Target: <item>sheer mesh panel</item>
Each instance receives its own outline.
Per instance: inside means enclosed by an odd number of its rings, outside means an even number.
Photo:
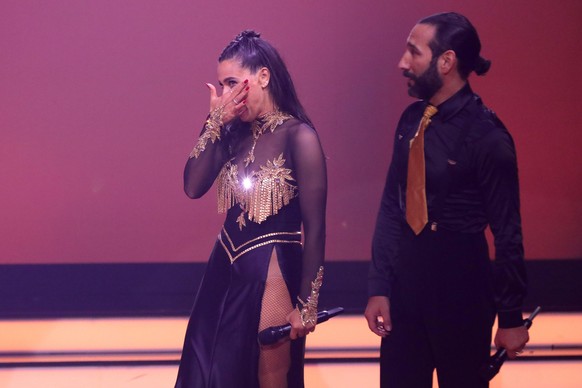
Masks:
[[[293,309],[288,289],[284,280],[279,266],[275,249],[273,249],[270,261],[262,303],[261,316],[259,326],[259,331],[271,326],[279,326],[287,323],[286,317]],[[287,374],[291,363],[290,352],[290,341],[285,341],[273,345],[261,347],[259,359],[259,380],[261,388],[283,388],[287,387]]]

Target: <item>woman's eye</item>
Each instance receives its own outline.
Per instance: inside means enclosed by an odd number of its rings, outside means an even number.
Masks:
[[[229,87],[234,88],[237,84],[237,82],[233,80],[228,82]]]

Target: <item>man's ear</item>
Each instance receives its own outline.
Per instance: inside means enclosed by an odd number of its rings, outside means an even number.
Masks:
[[[456,70],[458,61],[456,55],[456,53],[452,50],[448,50],[441,54],[438,62],[441,73],[445,75],[449,74],[452,70]]]
[[[268,68],[264,67],[262,67],[258,72],[258,77],[259,83],[264,90],[267,87],[270,80],[270,72]]]

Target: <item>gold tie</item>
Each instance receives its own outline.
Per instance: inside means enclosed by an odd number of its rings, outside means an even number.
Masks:
[[[428,221],[428,216],[425,185],[425,169],[424,146],[424,133],[429,124],[433,115],[437,113],[437,108],[431,105],[427,105],[415,136],[410,142],[410,147],[408,165],[407,185],[406,194],[406,220],[416,235],[420,233]]]

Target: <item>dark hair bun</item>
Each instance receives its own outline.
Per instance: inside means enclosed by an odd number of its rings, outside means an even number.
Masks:
[[[474,70],[476,74],[480,76],[486,74],[490,68],[491,64],[491,61],[483,58],[484,57],[479,56]]]
[[[240,33],[240,35],[239,33],[235,39],[241,41],[239,40],[245,39],[260,38],[260,33],[257,32],[253,30],[245,30]]]

